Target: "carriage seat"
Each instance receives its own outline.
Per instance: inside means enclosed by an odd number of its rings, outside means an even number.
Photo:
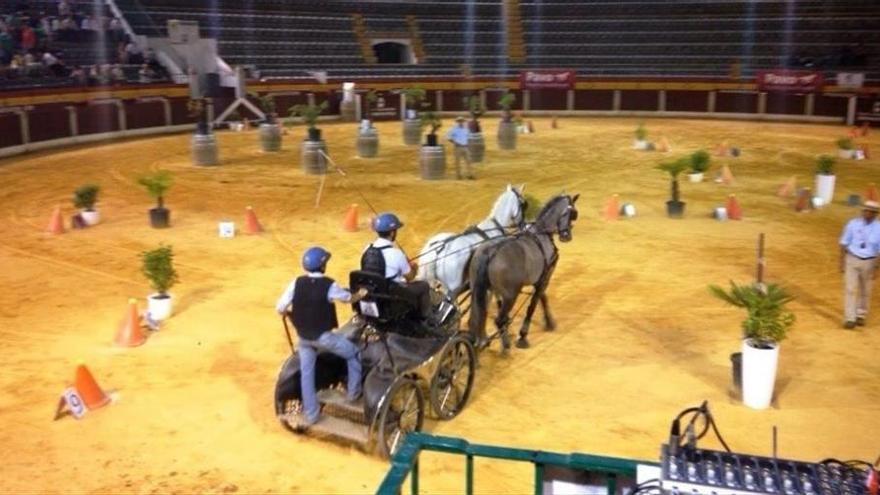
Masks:
[[[369,294],[353,305],[353,310],[367,319],[380,324],[385,324],[406,319],[414,309],[407,298],[403,296],[397,284],[381,275],[370,271],[356,270],[350,273],[349,283],[350,291],[355,292],[362,288],[366,288]]]

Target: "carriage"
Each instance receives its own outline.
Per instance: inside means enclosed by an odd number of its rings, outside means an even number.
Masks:
[[[299,356],[293,352],[283,364],[276,383],[275,396],[276,414],[284,426],[295,432],[329,438],[357,445],[366,451],[389,457],[393,454],[407,432],[420,430],[426,415],[426,398],[434,417],[449,420],[462,410],[470,396],[475,370],[475,351],[466,334],[459,332],[460,313],[454,302],[437,290],[432,292],[433,324],[424,323],[414,313],[414,309],[395,284],[371,272],[355,271],[350,274],[351,291],[367,288],[367,296],[353,305],[355,315],[338,330],[359,347],[363,371],[363,396],[357,403],[345,401],[346,367],[345,360],[327,352],[318,353],[315,373],[318,396],[322,411],[321,420],[307,428],[302,427]]]

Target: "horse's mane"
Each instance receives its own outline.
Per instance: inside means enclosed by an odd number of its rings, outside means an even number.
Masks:
[[[567,199],[568,195],[562,193],[553,197],[547,201],[539,212],[535,217],[536,221],[541,218],[545,215],[549,213],[552,209],[556,207],[556,203]]]

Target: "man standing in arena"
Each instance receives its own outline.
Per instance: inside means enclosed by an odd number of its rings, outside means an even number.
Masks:
[[[447,140],[453,144],[456,170],[456,179],[463,179],[460,163],[463,160],[466,164],[464,178],[473,180],[475,178],[472,172],[468,146],[468,141],[470,132],[465,124],[465,118],[460,116],[456,118],[456,125],[447,132]]]
[[[852,329],[856,326],[863,326],[868,312],[872,285],[875,274],[876,259],[880,250],[880,224],[876,219],[880,206],[879,202],[868,200],[863,203],[862,215],[852,219],[846,224],[839,242],[841,247],[840,254],[840,269],[844,276],[845,287],[844,292],[844,311],[845,315],[844,328]]]

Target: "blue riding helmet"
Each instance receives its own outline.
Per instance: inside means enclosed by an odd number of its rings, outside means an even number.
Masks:
[[[372,224],[373,230],[378,233],[387,233],[401,228],[403,224],[395,214],[388,212],[379,215],[375,218]]]
[[[307,271],[312,272],[323,271],[324,267],[332,254],[321,247],[316,246],[307,249],[303,255],[302,262],[303,268]]]

